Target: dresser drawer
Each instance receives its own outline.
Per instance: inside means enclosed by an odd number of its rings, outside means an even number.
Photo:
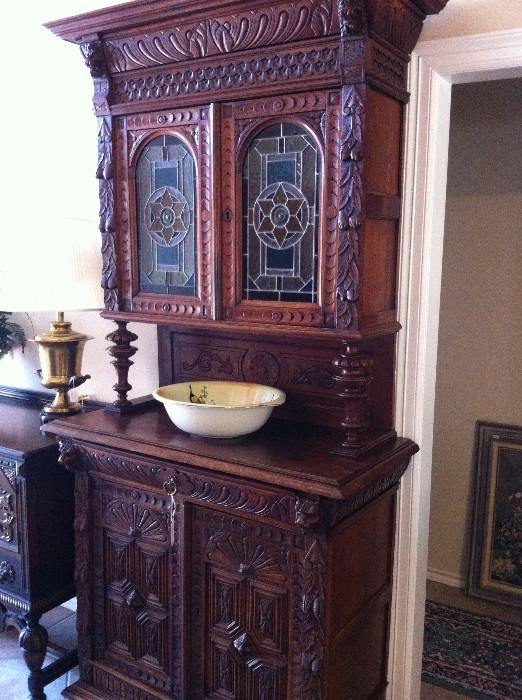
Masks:
[[[0,547],[0,601],[2,592],[9,593],[22,593],[24,589],[23,573],[21,561],[18,557],[9,553],[4,549]]]

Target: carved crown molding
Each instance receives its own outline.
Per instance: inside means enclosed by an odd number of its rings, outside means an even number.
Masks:
[[[115,74],[149,66],[158,66],[200,58],[222,55],[244,50],[276,45],[303,39],[328,36],[336,33],[337,26],[333,0],[299,0],[263,8],[257,8],[227,15],[183,22],[172,28],[153,31],[138,35],[110,40],[106,44],[109,71]]]

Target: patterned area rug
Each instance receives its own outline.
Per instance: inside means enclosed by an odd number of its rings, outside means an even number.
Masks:
[[[522,700],[522,626],[507,623],[476,615],[454,608],[428,601],[426,607],[426,620],[423,665],[423,681],[443,687],[466,696],[486,700]]]

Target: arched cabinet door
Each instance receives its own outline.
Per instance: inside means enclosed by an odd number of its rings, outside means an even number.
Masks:
[[[160,315],[166,319],[184,316],[214,318],[213,225],[214,211],[211,156],[212,145],[210,107],[199,107],[193,109],[119,117],[116,128],[116,147],[119,154],[117,181],[122,184],[116,193],[121,262],[124,270],[119,271],[123,311]]]
[[[223,105],[222,127],[223,235],[222,275],[223,282],[224,317],[229,320],[322,327],[334,326],[335,304],[336,243],[338,200],[338,157],[339,93],[317,92],[255,100]]]

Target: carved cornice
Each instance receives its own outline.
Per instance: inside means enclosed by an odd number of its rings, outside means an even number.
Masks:
[[[293,2],[238,12],[234,14],[184,23],[169,29],[152,31],[138,36],[111,40],[106,43],[109,71],[115,74],[149,66],[155,66],[220,55],[311,38],[327,36],[335,32],[336,27],[333,0],[298,0]]]

